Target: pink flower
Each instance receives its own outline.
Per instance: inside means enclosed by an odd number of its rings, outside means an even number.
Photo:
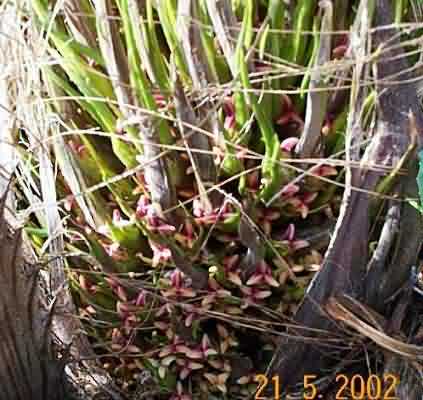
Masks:
[[[117,226],[118,226],[122,219],[122,217],[119,209],[114,209],[112,213],[112,220],[114,225]]]
[[[138,294],[136,299],[134,300],[134,304],[138,307],[142,307],[146,305],[147,292],[143,290],[141,290]]]
[[[128,304],[124,303],[126,302],[117,301],[116,304],[116,309],[117,313],[121,319],[126,319],[129,315],[130,312]]]
[[[218,222],[221,222],[228,218],[233,216],[233,214],[230,210],[230,206],[228,202],[225,202],[222,206],[217,208],[210,212],[206,212],[203,207],[202,202],[198,199],[193,200],[193,213],[195,217],[195,221],[199,224],[206,225],[214,224]]]
[[[181,353],[186,355],[190,350],[179,337],[180,336],[174,335],[172,338],[172,342],[169,344],[163,347],[159,354],[159,358],[164,358],[169,356],[171,355],[173,356],[178,353]]]
[[[119,344],[122,346],[125,344],[126,340],[120,329],[114,327],[111,333],[111,340],[112,344]]]
[[[231,282],[238,286],[242,285],[241,277],[240,279],[241,269],[239,268],[239,264],[240,258],[238,254],[237,254],[230,256],[226,256],[223,260],[223,264],[226,278]]]
[[[89,293],[92,285],[91,282],[87,279],[85,275],[80,274],[78,277],[79,282],[79,286],[85,291]]]
[[[104,243],[103,242],[103,247],[108,255],[114,260],[119,261],[127,260],[128,258],[128,254],[126,250],[121,247],[119,243],[115,242],[110,244]]]
[[[183,226],[182,232],[180,233],[176,233],[174,236],[177,241],[189,248],[192,248],[196,238],[195,235],[194,228],[191,222],[190,221],[186,221]]]
[[[224,128],[227,130],[234,129],[236,124],[235,112],[235,108],[233,99],[231,98],[227,98],[224,103],[223,105],[223,109],[225,114],[224,124]]]
[[[167,331],[169,329],[170,325],[169,323],[161,321],[156,321],[155,323],[154,321],[154,326],[159,329],[163,331]]]
[[[192,199],[197,193],[195,189],[194,189],[192,185],[187,185],[183,186],[178,186],[177,188],[177,192],[178,196],[179,196],[186,199]]]
[[[333,58],[338,59],[342,58],[345,54],[347,50],[348,46],[346,45],[342,45],[335,47],[332,52]]]
[[[288,226],[281,238],[283,244],[287,245],[290,250],[294,252],[295,251],[309,246],[309,243],[305,240],[296,240],[295,237],[295,225],[291,223]]]
[[[287,183],[282,189],[281,194],[281,198],[283,199],[287,198],[292,197],[300,191],[300,187],[298,185],[290,183]]]
[[[187,237],[188,238],[192,240],[194,237],[194,229],[193,225],[190,221],[186,221],[183,226],[183,230],[185,234]]]
[[[88,151],[85,145],[78,142],[72,139],[68,141],[68,145],[75,154],[82,158],[87,152]]]
[[[267,73],[273,69],[271,64],[267,62],[257,61],[254,64],[254,68],[256,72],[258,72]]]
[[[192,371],[197,370],[203,368],[203,365],[197,362],[192,361],[187,359],[177,359],[176,362],[180,368],[179,377],[182,380],[186,379],[191,373]]]
[[[332,117],[333,116],[327,115],[324,121],[321,131],[322,135],[325,136],[329,135],[333,126],[334,126],[334,121]]]
[[[209,338],[207,334],[204,334],[201,343],[199,347],[195,349],[191,349],[187,352],[187,356],[190,358],[195,359],[206,359],[211,356],[217,355],[218,353],[216,350],[211,347],[211,344]]]
[[[185,276],[183,274],[179,269],[175,269],[171,275],[170,284],[170,288],[162,291],[163,296],[168,297],[178,297],[191,298],[196,296],[195,292],[192,288],[188,287],[186,280],[184,280]]]
[[[204,315],[206,312],[210,307],[209,305],[205,306],[203,306],[200,308],[195,306],[191,304],[183,304],[182,307],[185,313],[185,320],[184,322],[186,327],[190,327],[195,318],[196,319],[197,319]]]
[[[260,176],[260,172],[257,170],[256,170],[249,173],[246,178],[248,190],[253,193],[258,191],[260,187],[260,182],[259,180]]]
[[[338,59],[342,58],[345,54],[345,53],[348,48],[348,44],[349,40],[348,35],[342,35],[340,39],[338,39],[333,50],[332,49],[332,54],[333,58]]]
[[[165,108],[169,109],[169,108],[173,107],[173,105],[163,94],[159,93],[154,93],[153,96],[154,99],[158,108],[161,109]]]
[[[227,350],[231,347],[233,347],[238,346],[238,342],[233,336],[229,334],[228,330],[221,324],[217,324],[217,330],[220,337],[221,338],[220,343],[220,349],[222,354],[226,353]]]
[[[118,280],[112,275],[105,277],[104,279],[109,285],[112,289],[116,289],[119,284]]]
[[[136,216],[139,218],[143,218],[143,217],[147,216],[148,208],[149,210],[151,204],[149,200],[145,195],[141,195],[138,201],[136,211]]]
[[[178,382],[176,388],[177,392],[171,396],[170,400],[192,400],[192,398],[190,395],[186,394],[183,393],[182,383]]]
[[[155,315],[158,317],[160,317],[166,315],[170,315],[174,312],[174,308],[172,304],[168,302],[166,302],[158,309]]]
[[[64,206],[65,210],[69,212],[71,211],[75,204],[75,197],[72,195],[67,195],[65,199]]]
[[[299,127],[301,130],[304,125],[304,122],[295,110],[292,102],[288,95],[284,95],[283,97],[284,109],[282,115],[277,119],[276,123],[279,125],[285,125],[291,122],[295,122]]]
[[[255,273],[248,279],[247,284],[247,285],[251,285],[268,284],[269,286],[278,287],[279,283],[274,279],[272,275],[272,271],[268,264],[264,261],[259,262],[259,263]]]
[[[138,201],[136,211],[136,215],[138,219],[146,218],[150,230],[164,234],[172,233],[176,230],[174,226],[167,224],[165,220],[159,216],[157,210],[153,206],[150,201],[145,195],[141,195]]]
[[[123,324],[125,331],[125,332],[129,337],[138,324],[139,326],[140,319],[134,314],[129,314],[124,320],[124,324]]]
[[[283,140],[280,146],[281,150],[282,150],[289,153],[293,150],[299,141],[299,138],[295,137],[290,137]]]
[[[231,292],[222,288],[217,282],[214,278],[209,278],[208,287],[208,293],[201,303],[203,307],[207,306],[213,303],[214,303],[217,298],[223,298],[231,296]]]
[[[225,372],[226,373],[217,374],[205,373],[204,376],[213,386],[223,393],[227,393],[227,391],[226,382],[230,375],[229,373]]]
[[[306,218],[309,212],[309,205],[315,200],[319,193],[315,192],[311,193],[312,192],[308,192],[306,193],[289,198],[286,200],[288,204],[290,204],[294,209],[297,212],[301,215],[303,219]]]
[[[321,176],[319,177],[333,176],[338,174],[338,172],[336,168],[328,165],[317,165],[310,169],[310,173],[312,173],[314,175]]]
[[[244,304],[240,307],[243,309],[247,308],[250,304],[255,304],[266,298],[271,296],[272,292],[269,290],[264,290],[254,287],[242,286],[241,290],[245,296],[244,299]]]
[[[153,252],[152,266],[155,267],[162,263],[164,264],[168,262],[172,257],[172,254],[171,249],[163,245],[155,243],[150,240],[149,241],[150,247],[152,248]]]
[[[119,284],[115,290],[115,292],[120,300],[124,302],[127,302],[128,300],[126,292],[124,288],[120,285]]]
[[[225,150],[218,146],[213,146],[212,150],[214,158],[214,164],[217,166],[219,166],[222,162],[224,160],[225,154]]]
[[[205,213],[205,211],[202,203],[200,199],[196,198],[193,202],[193,215],[196,217],[202,217]]]
[[[147,215],[146,216],[149,227],[150,230],[158,232],[163,234],[167,234],[172,233],[176,230],[174,226],[171,225],[166,223],[163,219],[158,216],[156,211],[153,207],[149,207],[147,211]]]
[[[258,219],[259,225],[264,233],[268,235],[272,234],[271,233],[272,227],[272,222],[280,218],[281,213],[278,211],[274,209],[270,208],[265,208],[267,209],[258,209],[257,212]]]

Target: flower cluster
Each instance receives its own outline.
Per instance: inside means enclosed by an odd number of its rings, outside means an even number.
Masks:
[[[185,182],[176,189],[179,200],[183,204],[177,218],[171,220],[151,199],[149,189],[142,174],[137,175],[138,185],[134,192],[137,197],[132,206],[132,214],[113,201],[110,222],[98,229],[100,236],[92,236],[104,251],[103,262],[109,256],[115,272],[106,274],[90,274],[90,268],[74,274],[81,317],[95,340],[97,350],[105,366],[127,389],[136,385],[137,377],[147,371],[168,400],[193,400],[211,392],[220,398],[235,398],[250,395],[256,389],[253,381],[254,371],[265,370],[265,358],[258,350],[271,357],[283,319],[294,313],[308,283],[322,263],[321,248],[315,250],[304,233],[308,220],[323,221],[333,207],[335,198],[331,185],[322,184],[322,179],[331,179],[338,174],[337,169],[329,165],[313,165],[303,175],[287,170],[275,200],[267,206],[259,199],[263,183],[260,161],[250,157],[248,150],[233,152],[245,172],[242,190],[230,190],[230,196],[220,195],[206,204],[195,181]],[[305,125],[289,97],[283,95],[280,115],[274,123],[281,128],[294,124],[298,132]],[[233,136],[238,130],[234,97],[227,97],[222,108],[224,127]],[[280,152],[286,163],[294,157],[298,136],[291,133],[280,140]],[[258,235],[259,243],[249,248],[239,232],[241,220],[246,213],[250,230]],[[190,269],[206,275],[206,285],[199,287]],[[246,346],[242,343],[246,335],[253,335],[258,346]],[[216,144],[214,154],[222,163],[226,152]],[[187,266],[173,256],[178,249],[186,255]],[[165,98],[155,95],[160,107],[164,107]],[[77,211],[76,203],[69,201],[68,210]],[[74,145],[75,151],[82,153],[83,149]],[[264,326],[270,333],[261,335]]]

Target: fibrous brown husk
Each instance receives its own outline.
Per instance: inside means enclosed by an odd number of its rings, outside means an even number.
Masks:
[[[3,216],[6,196],[3,194],[0,204],[0,347],[0,400],[49,400],[62,399],[64,391],[64,365],[63,360],[58,360],[54,357],[50,332],[50,311],[42,306],[38,281],[38,272],[36,266],[28,262],[22,255],[22,237],[20,231],[11,232]]]

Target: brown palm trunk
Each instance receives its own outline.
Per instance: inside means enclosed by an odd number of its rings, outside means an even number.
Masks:
[[[393,23],[392,1],[376,0],[372,26],[381,28],[372,34],[372,46],[387,46],[374,64],[377,98],[377,125],[364,159],[363,168],[355,168],[345,190],[342,210],[321,270],[313,281],[295,317],[298,327],[289,331],[293,336],[282,339],[268,375],[278,375],[284,380],[285,388],[303,390],[304,375],[313,374],[318,378],[328,378],[319,386],[319,393],[330,399],[335,392],[332,385],[340,374],[367,376],[369,372],[369,360],[375,364],[380,376],[387,372],[399,376],[399,383],[395,386],[396,398],[421,400],[423,394],[420,338],[422,330],[418,306],[420,302],[413,294],[415,281],[413,267],[416,263],[423,232],[422,218],[408,202],[391,201],[382,208],[385,213],[384,224],[382,214],[377,218],[379,237],[372,230],[376,203],[383,205],[368,194],[353,189],[358,188],[374,191],[382,177],[379,173],[365,169],[367,165],[383,165],[395,167],[408,150],[407,160],[403,166],[409,173],[395,178],[388,194],[401,199],[418,197],[416,180],[417,170],[416,150],[421,150],[423,145],[423,114],[420,107],[414,78],[399,42],[399,35],[395,28],[385,28]],[[353,145],[367,135],[358,118],[347,133]],[[338,346],[346,345],[351,347],[343,351],[329,343],[327,339],[332,334],[332,339],[345,339],[337,342]],[[355,342],[350,330],[343,329],[345,325],[362,335],[362,340]],[[369,242],[377,240],[376,252],[369,254]],[[360,154],[351,152],[351,160],[360,161]],[[358,15],[357,26],[364,23],[363,17]],[[363,6],[368,7],[369,3],[362,1]]]
[[[50,313],[43,307],[40,295],[38,275],[36,266],[29,263],[23,256],[21,235],[20,231],[11,231],[4,218],[4,213],[6,194],[0,199],[0,400],[52,400],[64,398],[64,363],[54,358],[51,345],[50,324]]]

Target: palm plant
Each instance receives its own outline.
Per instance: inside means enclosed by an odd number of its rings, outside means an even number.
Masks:
[[[18,144],[23,172],[20,179],[22,197],[37,211],[36,202],[48,209],[46,219],[36,214],[25,228],[40,256],[49,246],[51,254],[68,255],[54,273],[58,290],[66,274],[81,325],[102,365],[125,391],[150,384],[157,398],[171,399],[224,398],[243,398],[255,392],[254,374],[265,371],[275,352],[282,327],[295,312],[314,273],[319,269],[339,210],[344,162],[336,157],[342,156],[352,111],[370,127],[374,115],[375,93],[353,87],[351,97],[359,105],[353,109],[345,87],[332,90],[350,79],[348,69],[352,55],[346,32],[367,11],[371,22],[372,6],[359,2],[302,0],[297,2],[269,1],[81,0],[29,0],[46,61],[41,63],[43,110],[48,123],[38,137],[23,129]],[[409,2],[399,2],[395,17],[398,22],[413,14]],[[384,165],[377,170],[378,177],[388,169]],[[69,306],[69,298],[63,298],[62,305]]]

